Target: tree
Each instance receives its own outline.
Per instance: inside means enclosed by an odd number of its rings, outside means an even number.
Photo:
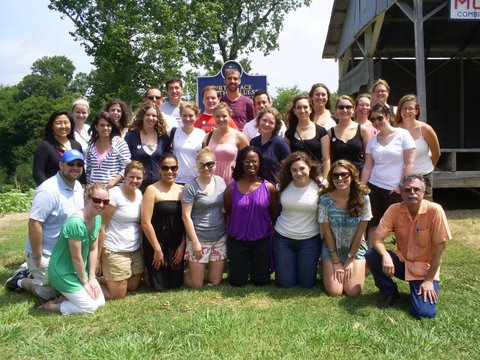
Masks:
[[[284,17],[288,13],[304,5],[309,6],[312,0],[249,0],[245,1],[235,0],[228,1],[220,0],[185,0],[183,1],[175,1],[178,21],[184,20],[185,26],[178,35],[186,52],[185,55],[192,66],[202,66],[211,71],[218,71],[222,63],[231,60],[243,61],[244,69],[248,71],[250,63],[247,55],[256,50],[261,52],[266,56],[274,50],[278,49],[278,38],[283,26]]]
[[[69,89],[68,87],[72,79],[76,68],[70,60],[64,56],[53,56],[51,57],[44,57],[35,61],[31,68],[32,72],[24,77],[18,85],[18,99],[23,100],[31,96],[40,96],[53,99],[64,96]]]
[[[140,100],[140,93],[144,91],[146,87],[160,84],[167,78],[178,74],[178,70],[182,64],[182,56],[175,36],[172,30],[175,26],[173,14],[169,2],[162,0],[98,0],[94,2],[86,0],[51,0],[49,7],[62,13],[74,23],[76,30],[71,34],[85,46],[86,53],[94,58],[93,64],[97,67],[92,74],[92,92],[103,101],[113,97],[120,97],[130,103]]]
[[[87,54],[93,57],[96,71],[92,73],[92,89],[96,97],[104,99],[114,96],[120,97],[130,103],[140,99],[140,93],[148,86],[162,84],[169,78],[175,76],[183,77],[187,68],[204,69],[211,74],[217,72],[225,60],[239,60],[246,71],[250,69],[248,54],[257,49],[266,55],[278,48],[278,40],[285,14],[303,5],[309,5],[312,0],[249,0],[245,1],[233,0],[101,0],[94,1],[84,0],[50,0],[49,8],[58,11],[71,20],[76,29],[72,34],[85,48]]]
[[[296,85],[292,87],[282,87],[276,88],[277,95],[273,98],[272,105],[281,113],[283,117],[285,117],[292,104],[293,98],[297,95],[303,92]]]

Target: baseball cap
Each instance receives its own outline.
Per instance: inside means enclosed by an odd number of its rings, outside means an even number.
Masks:
[[[83,156],[81,152],[75,149],[70,149],[72,150],[67,150],[62,156],[60,160],[62,162],[67,163],[71,162],[75,160],[79,160],[83,162],[84,161]]]

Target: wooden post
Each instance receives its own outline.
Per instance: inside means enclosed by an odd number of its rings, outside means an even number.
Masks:
[[[420,121],[427,122],[426,90],[425,71],[424,37],[423,24],[423,0],[413,0],[413,10],[414,24],[415,44],[416,66],[416,79],[417,95],[420,105]],[[396,110],[400,111],[401,109]]]

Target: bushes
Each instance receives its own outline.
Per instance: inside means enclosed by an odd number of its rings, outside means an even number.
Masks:
[[[5,193],[0,193],[0,214],[10,213],[15,212],[25,212],[29,211],[33,197],[34,193],[34,189],[32,189],[25,193],[21,193],[15,190],[10,191]]]

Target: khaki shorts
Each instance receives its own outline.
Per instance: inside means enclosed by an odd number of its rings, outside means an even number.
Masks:
[[[144,263],[141,249],[130,252],[115,252],[104,248],[101,255],[102,267],[102,272],[105,280],[110,281],[119,281],[126,280],[135,275],[143,273],[144,269]]]
[[[193,262],[206,264],[210,262],[218,261],[222,260],[226,260],[227,256],[227,248],[226,246],[227,234],[220,239],[213,242],[204,242],[200,241],[202,248],[202,257],[199,259],[196,258],[193,251],[192,242],[187,238],[187,243],[185,255],[185,260]]]

